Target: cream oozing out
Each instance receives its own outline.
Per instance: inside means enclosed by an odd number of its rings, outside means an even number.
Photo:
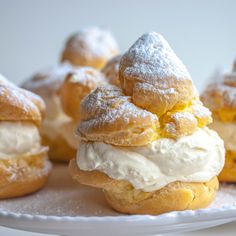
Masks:
[[[0,124],[0,159],[9,159],[14,158],[18,156],[34,154],[39,152],[41,148],[41,140],[38,129],[33,123],[29,122],[21,122],[5,121],[1,121]]]
[[[219,174],[223,167],[225,151],[223,142],[215,132],[207,128],[201,128],[191,135],[179,138],[177,140],[166,138],[158,139],[147,145],[139,147],[120,147],[107,144],[100,142],[80,142],[77,156],[77,163],[80,169],[87,171],[97,170],[103,172],[113,179],[129,181],[136,189],[140,189],[146,192],[154,191],[163,187],[172,182],[178,181],[189,182],[204,182],[208,181],[215,176]]]
[[[44,100],[46,104],[47,109],[46,110],[46,114],[45,119],[44,119],[40,128],[40,133],[45,136],[52,140],[54,140],[60,136],[68,143],[68,145],[75,149],[77,148],[78,144],[78,137],[75,136],[75,132],[77,124],[73,122],[71,118],[65,114],[61,106],[60,99],[57,95],[53,95],[49,97],[44,97]]]

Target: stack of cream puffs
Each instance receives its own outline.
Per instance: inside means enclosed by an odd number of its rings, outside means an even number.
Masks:
[[[75,157],[78,144],[78,139],[74,134],[74,128],[79,121],[80,117],[78,108],[81,100],[85,96],[99,85],[106,84],[108,80],[97,70],[103,67],[111,58],[117,54],[118,50],[117,43],[110,32],[101,28],[95,27],[83,29],[69,38],[62,53],[61,59],[62,63],[55,67],[37,73],[29,80],[24,83],[23,87],[40,95],[44,100],[46,104],[46,115],[41,127],[40,132],[42,136],[43,143],[49,146],[49,158],[56,161],[67,161]]]
[[[216,131],[221,137],[224,141],[226,150],[226,158],[225,165],[223,170],[219,176],[219,180],[229,182],[236,182],[236,60],[233,67],[232,72],[224,74],[221,79],[208,85],[201,97],[204,104],[212,111],[214,120],[210,127]]]
[[[15,86],[0,75],[0,140],[1,138],[0,147],[0,199],[7,198],[16,197],[31,193],[39,189],[45,185],[51,169],[51,165],[47,157],[48,148],[42,145],[38,128],[40,126],[45,107],[43,100],[38,96],[30,92]]]
[[[211,113],[200,101],[190,75],[182,62],[175,54],[165,39],[154,31],[141,36],[119,60],[119,71],[118,76],[120,87],[112,86],[100,86],[84,98],[80,105],[80,122],[78,126],[78,134],[81,140],[78,146],[77,157],[70,161],[69,169],[72,177],[82,184],[102,189],[109,204],[119,212],[135,214],[157,214],[177,210],[196,209],[208,206],[212,202],[218,188],[217,176],[223,168],[225,151],[223,142],[216,132],[206,127],[212,121]]]

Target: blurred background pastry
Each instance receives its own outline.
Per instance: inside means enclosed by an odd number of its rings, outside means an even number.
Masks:
[[[99,86],[108,84],[106,77],[99,71],[91,67],[80,67],[75,70],[67,75],[60,88],[59,94],[62,107],[67,116],[71,117],[76,123],[77,124],[81,118],[82,115],[80,111],[80,104],[83,98],[88,95],[88,94]]]
[[[61,60],[62,62],[67,61],[74,65],[79,66],[77,65],[84,66],[90,66],[95,68],[100,69],[106,64],[108,60],[118,54],[118,47],[116,42],[110,31],[103,28],[95,27],[91,27],[89,28],[85,28],[80,30],[76,33],[71,36],[67,41],[64,49],[62,53]]]
[[[76,153],[75,149],[70,144],[70,140],[68,140],[68,134],[69,130],[63,128],[71,121],[70,117],[65,114],[62,108],[58,92],[67,74],[73,71],[75,68],[68,63],[64,63],[59,65],[39,72],[32,76],[32,78],[25,82],[22,87],[35,93],[41,96],[45,102],[46,108],[45,117],[40,128],[40,132],[42,139],[43,144],[49,146],[49,156],[51,160],[67,161],[74,157]]]
[[[224,141],[226,150],[226,159],[224,168],[219,177],[220,181],[235,182],[236,180],[236,65],[236,61],[235,61],[231,72],[222,74],[220,79],[217,77],[215,82],[210,83],[206,88],[201,97],[203,102],[212,112],[214,121],[210,126],[213,129],[219,134]]]
[[[44,144],[49,146],[49,156],[52,160],[67,161],[75,157],[77,145],[77,139],[74,135],[74,122],[78,122],[79,118],[79,107],[81,99],[94,89],[99,85],[107,83],[105,77],[96,68],[102,68],[112,57],[118,53],[117,43],[109,31],[98,27],[83,28],[82,30],[70,37],[66,45],[62,57],[62,63],[56,66],[39,72],[33,76],[21,86],[38,94],[43,98],[46,104],[46,114],[40,129]],[[109,80],[115,81],[115,78]],[[59,89],[61,94],[59,96]],[[112,67],[110,71],[114,69]]]
[[[223,142],[215,132],[206,127],[212,120],[210,111],[202,105],[187,69],[173,51],[165,39],[154,31],[140,37],[120,59],[119,76],[121,88],[114,86],[105,86],[99,87],[83,99],[81,103],[81,121],[78,127],[78,133],[82,141],[78,147],[77,158],[70,161],[69,169],[71,174],[79,183],[103,189],[108,203],[116,210],[124,213],[139,214],[158,214],[170,211],[202,208],[207,206],[212,202],[218,188],[218,181],[216,177],[223,168],[225,152]]]
[[[80,111],[80,104],[83,98],[100,85],[106,85],[107,81],[103,74],[99,71],[93,68],[89,67],[80,67],[75,70],[67,75],[59,90],[60,103],[63,110],[65,114],[69,117],[70,121],[63,125],[61,131],[64,135],[68,143],[75,153],[79,143],[79,139],[77,135],[75,135],[78,122],[80,121],[82,115]],[[73,158],[77,155],[73,154]]]
[[[108,80],[109,84],[118,86],[118,87],[120,86],[119,75],[119,67],[120,63],[121,55],[118,55],[109,60],[105,66],[103,67],[102,71]]]
[[[5,198],[17,197],[34,192],[44,186],[48,178],[51,169],[51,165],[47,157],[48,148],[41,145],[41,138],[38,129],[41,123],[42,116],[44,112],[45,105],[42,99],[38,96],[28,91],[17,87],[8,81],[0,74],[0,140],[1,138],[0,147],[0,199]]]

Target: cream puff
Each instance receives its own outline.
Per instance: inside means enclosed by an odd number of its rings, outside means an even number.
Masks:
[[[86,28],[82,29],[75,34],[72,35],[67,41],[64,49],[62,53],[61,60],[63,62],[67,61],[74,65],[79,66],[90,66],[95,68],[100,69],[106,64],[108,60],[117,55],[118,51],[118,47],[116,41],[112,35],[108,30],[102,28],[96,27]]]
[[[77,158],[70,161],[69,169],[73,178],[82,184],[103,189],[106,198],[111,207],[120,212],[134,214],[159,214],[171,211],[203,208],[209,205],[214,198],[218,187],[218,181],[217,176],[223,168],[225,151],[223,142],[215,132],[206,127],[212,120],[210,111],[202,105],[191,78],[185,66],[175,54],[165,39],[154,31],[140,37],[120,59],[119,76],[121,88],[114,86],[100,86],[82,100],[80,108],[81,118],[77,131],[81,140],[78,147]]]
[[[48,148],[42,145],[38,128],[39,128],[45,107],[44,103],[40,97],[32,93],[17,87],[0,75],[0,199],[16,197],[31,193],[38,190],[44,186],[48,178],[51,169],[51,165],[47,157]]]
[[[56,161],[67,161],[75,157],[76,153],[75,149],[70,144],[70,139],[67,138],[71,136],[70,131],[64,128],[72,120],[64,112],[61,105],[59,94],[59,90],[67,74],[73,71],[75,68],[68,63],[64,63],[51,68],[46,69],[39,72],[34,75],[27,81],[22,85],[22,87],[35,93],[42,97],[46,105],[46,110],[44,119],[40,128],[40,132],[42,139],[43,144],[49,146],[49,159]]]
[[[59,93],[62,108],[66,115],[70,117],[75,124],[75,130],[79,120],[81,119],[80,104],[84,97],[99,86],[103,85],[107,85],[107,78],[99,71],[91,67],[80,67],[75,70],[67,75],[60,88]]]
[[[49,156],[51,160],[58,161],[67,161],[75,157],[78,143],[78,140],[74,134],[75,124],[79,119],[79,113],[78,109],[74,110],[74,104],[78,104],[82,98],[88,94],[91,90],[95,89],[97,85],[100,85],[107,82],[100,72],[95,69],[87,67],[74,67],[69,64],[65,63],[48,70],[37,73],[32,79],[23,84],[23,87],[40,95],[44,100],[46,104],[46,114],[41,126],[40,131],[42,138],[44,144],[49,146]]]
[[[207,86],[201,97],[203,102],[212,112],[214,120],[210,127],[216,131],[224,141],[225,146],[226,150],[226,158],[225,165],[222,171],[219,176],[220,181],[232,182],[236,182],[236,61],[235,61],[232,72],[222,75],[222,79],[212,83]]]

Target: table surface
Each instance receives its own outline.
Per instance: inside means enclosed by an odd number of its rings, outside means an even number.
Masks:
[[[235,235],[236,227],[236,221],[231,223],[215,227],[209,229],[201,230],[198,231],[178,234],[170,234],[167,236],[186,236],[188,235],[195,236],[199,235],[204,236],[208,236],[212,235],[213,236],[222,235],[233,236]],[[53,236],[51,235],[45,234],[41,234],[28,232],[15,230],[2,227],[0,227],[0,235],[7,236]]]

